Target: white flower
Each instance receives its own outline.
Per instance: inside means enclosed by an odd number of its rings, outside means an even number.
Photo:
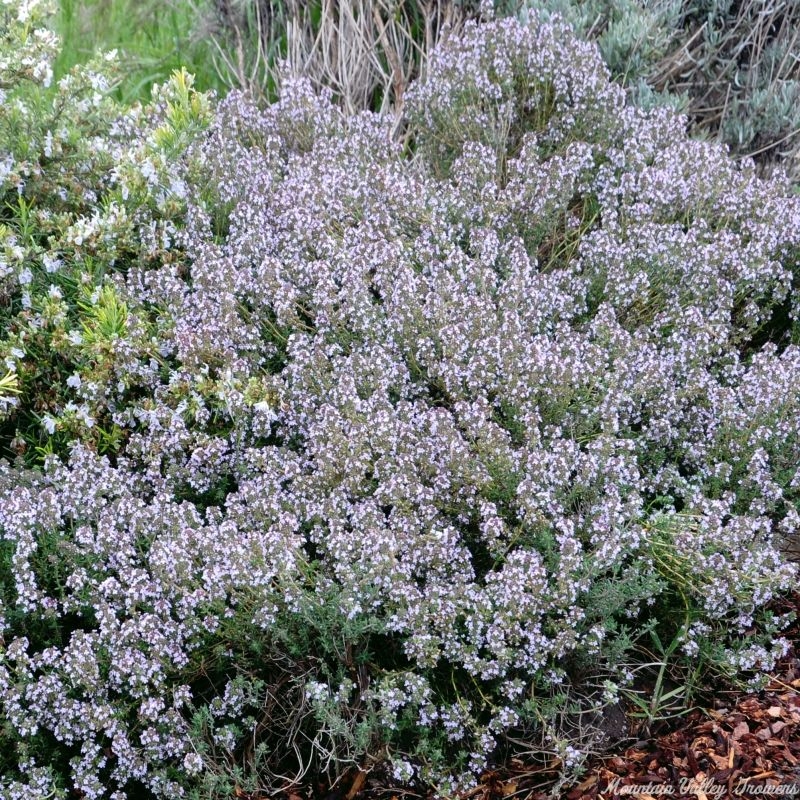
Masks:
[[[403,783],[407,783],[413,780],[416,770],[413,764],[406,760],[398,759],[392,759],[392,774],[395,780]]]
[[[10,153],[0,160],[0,185],[14,168],[15,162]],[[0,104],[2,104],[2,100],[0,97]]]
[[[310,681],[305,686],[306,693],[313,702],[318,702],[321,700],[329,698],[330,692],[328,685],[317,681]]]
[[[202,757],[198,754],[194,752],[191,752],[186,754],[183,760],[183,765],[184,769],[188,775],[196,775],[202,772],[204,766]]]
[[[253,405],[254,410],[261,416],[266,418],[270,423],[276,420],[278,417],[271,405],[266,401],[259,401]]]
[[[76,414],[77,418],[81,420],[85,424],[88,429],[94,427],[95,422],[93,418],[90,414],[86,406],[81,406],[76,410]]]
[[[42,257],[42,263],[44,266],[46,272],[58,272],[64,262],[59,258],[49,253],[45,253]]]

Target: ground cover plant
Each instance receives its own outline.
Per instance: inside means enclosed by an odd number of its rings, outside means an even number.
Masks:
[[[797,537],[800,448],[800,360],[797,295],[800,200],[780,181],[764,182],[715,146],[689,139],[680,116],[630,107],[594,48],[559,23],[505,21],[468,25],[433,58],[425,80],[408,90],[402,143],[389,116],[347,112],[305,80],[285,80],[279,102],[262,107],[237,92],[215,105],[180,72],[144,106],[124,107],[108,97],[103,60],[49,87],[56,44],[44,26],[44,4],[3,0],[2,69],[2,408],[0,486],[0,791],[3,797],[243,797],[323,775],[332,783],[347,767],[386,764],[397,781],[422,781],[444,797],[473,784],[490,760],[521,750],[573,775],[586,753],[601,745],[603,709],[637,698],[637,678],[650,669],[663,690],[645,705],[650,714],[682,702],[714,676],[757,682],[787,647],[768,602],[796,584],[796,570],[780,553],[781,538]]]

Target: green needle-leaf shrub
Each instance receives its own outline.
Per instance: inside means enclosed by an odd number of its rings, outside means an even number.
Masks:
[[[231,797],[383,761],[400,781],[420,780],[444,796],[472,784],[491,760],[524,746],[569,775],[601,740],[602,708],[636,692],[642,649],[660,641],[669,669],[758,681],[787,647],[767,609],[770,599],[795,585],[797,571],[780,555],[780,538],[797,536],[800,441],[797,281],[800,203],[780,182],[764,183],[716,147],[687,139],[681,117],[629,107],[595,51],[560,24],[472,24],[443,48],[408,98],[408,145],[393,142],[393,121],[370,113],[348,116],[302,81],[287,82],[280,101],[264,109],[235,93],[213,108],[180,76],[102,140],[129,130],[106,184],[91,168],[75,179],[96,193],[85,213],[65,188],[64,227],[42,236],[43,222],[22,209],[47,210],[59,194],[6,189],[8,238],[7,291],[4,409],[22,455],[0,466],[0,791],[4,797]],[[65,283],[45,288],[55,256]]]

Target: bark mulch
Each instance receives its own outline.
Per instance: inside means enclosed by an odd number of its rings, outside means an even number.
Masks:
[[[680,798],[719,798],[778,796],[800,796],[800,663],[795,658],[795,664],[784,674],[776,677],[767,689],[759,694],[742,696],[730,710],[693,711],[680,728],[630,748],[593,766],[585,780],[564,794],[566,800],[592,800],[629,795],[646,799],[666,796]]]
[[[800,593],[780,602],[779,612],[795,611],[798,617],[786,635],[793,643],[792,649],[780,663],[766,688],[759,693],[745,694],[726,693],[715,699],[715,708],[691,711],[676,727],[627,748],[597,759],[591,764],[581,782],[558,793],[566,800],[604,800],[628,796],[654,800],[664,797],[703,800],[725,800],[732,798],[795,797],[800,800]],[[495,775],[484,786],[483,797],[487,800],[523,796],[528,800],[540,800],[551,795],[543,787],[524,793],[524,783],[531,778]]]

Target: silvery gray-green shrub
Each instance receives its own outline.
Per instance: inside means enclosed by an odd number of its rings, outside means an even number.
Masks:
[[[600,740],[597,715],[635,685],[651,638],[674,645],[674,669],[757,682],[788,647],[767,607],[772,597],[796,585],[796,569],[780,555],[780,539],[797,535],[800,440],[797,282],[800,203],[781,182],[763,182],[716,147],[687,139],[683,118],[628,106],[595,49],[561,25],[534,20],[471,25],[440,51],[408,99],[408,146],[393,141],[391,120],[369,113],[346,115],[303,81],[289,81],[279,101],[263,109],[235,92],[213,108],[178,76],[150,112],[136,111],[112,181],[96,190],[97,211],[68,218],[67,233],[42,240],[30,266],[9,263],[7,367],[19,392],[5,410],[26,452],[0,466],[0,714],[2,797],[227,797],[383,762],[400,781],[420,780],[444,797],[475,783],[483,768],[510,749],[526,747],[569,776]],[[74,281],[73,302],[50,312],[47,264],[57,256]],[[46,384],[35,379],[43,353],[26,348],[36,333],[63,344]],[[27,445],[37,415],[42,439],[35,459]]]

